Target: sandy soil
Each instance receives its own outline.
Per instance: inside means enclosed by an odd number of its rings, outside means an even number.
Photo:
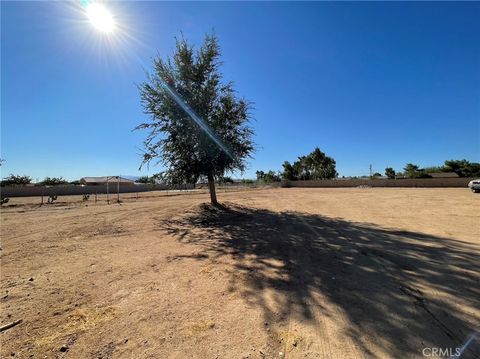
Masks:
[[[297,189],[291,188],[219,193],[224,209],[201,204],[208,200],[207,193],[145,195],[139,199],[127,198],[122,204],[82,203],[78,198],[62,199],[58,204],[37,206],[38,199],[13,200],[1,213],[1,325],[22,319],[21,323],[0,333],[2,358],[221,358],[419,358],[424,348],[458,348],[480,327],[480,196],[461,189]],[[473,341],[462,358],[472,358],[480,354],[480,343]]]

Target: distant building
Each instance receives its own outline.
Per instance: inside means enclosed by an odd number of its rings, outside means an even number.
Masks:
[[[119,183],[121,185],[134,185],[135,183],[134,181],[129,179],[118,176],[103,176],[101,177],[84,177],[79,180],[80,184],[83,185],[103,185],[107,184],[107,182],[110,184],[115,184]]]
[[[460,177],[454,172],[441,172],[437,173],[429,173],[427,174],[433,178],[456,178]]]

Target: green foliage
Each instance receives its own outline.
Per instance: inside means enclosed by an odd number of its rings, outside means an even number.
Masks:
[[[44,180],[36,184],[36,186],[51,186],[68,184],[68,181],[65,180],[61,177],[58,178],[54,177],[46,177]]]
[[[385,175],[390,179],[395,179],[396,172],[395,171],[392,167],[389,167],[385,168]]]
[[[154,175],[155,176],[143,176],[138,178],[135,182],[145,184],[155,184],[156,182],[156,178],[158,178]]]
[[[257,180],[265,183],[270,183],[277,182],[281,181],[281,176],[273,171],[271,170],[266,173],[263,171],[258,171],[256,172]]]
[[[371,176],[375,178],[376,177],[381,177],[382,175],[378,172],[376,172]]]
[[[252,140],[253,130],[249,125],[250,115],[250,105],[246,100],[237,98],[232,83],[223,81],[220,71],[220,49],[216,35],[208,35],[200,49],[196,50],[183,38],[177,39],[175,51],[172,58],[154,60],[154,69],[146,82],[140,85],[141,102],[145,113],[150,115],[150,121],[138,125],[135,129],[146,129],[150,131],[144,142],[145,151],[142,165],[154,160],[168,168],[161,176],[169,183],[175,184],[184,183],[196,183],[200,177],[205,176],[212,185],[215,178],[220,178],[227,172],[238,170],[243,172],[246,167],[246,159],[254,152],[254,144]],[[202,129],[172,97],[169,89],[179,96],[188,106],[206,124]],[[219,143],[223,144],[227,151],[221,149]]]
[[[299,157],[292,165],[286,160],[283,165],[284,170],[282,174],[282,177],[287,180],[307,180],[330,179],[335,178],[338,174],[336,170],[336,164],[335,160],[324,153],[317,147],[315,150],[308,155]]]
[[[84,194],[83,197],[83,201],[88,201],[90,197],[90,195],[88,194]]]
[[[28,176],[24,175],[23,176],[10,174],[9,176],[3,179],[0,183],[1,186],[19,185],[23,185],[30,184],[32,180],[32,178]]]
[[[298,173],[294,167],[287,161],[285,161],[282,166],[283,166],[283,169],[282,178],[286,180],[296,180],[298,177]]]
[[[404,175],[409,178],[428,178],[432,177],[430,176],[426,173],[424,169],[420,169],[419,166],[415,165],[411,163],[407,163],[405,167],[404,168]]]
[[[423,168],[424,172],[429,173],[437,173],[448,172],[452,172],[447,170],[446,170],[444,166],[433,166],[431,167],[427,167]]]
[[[480,177],[480,163],[470,162],[464,159],[462,160],[449,160],[445,161],[445,164],[443,168],[444,172],[454,172],[460,177]]]
[[[254,184],[255,182],[254,180],[250,179],[243,179],[240,181],[244,184]]]

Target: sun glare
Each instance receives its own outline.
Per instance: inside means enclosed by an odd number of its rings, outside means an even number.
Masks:
[[[101,4],[94,3],[89,5],[86,10],[87,15],[91,23],[95,28],[104,33],[110,33],[114,30],[115,26],[114,20],[110,12]]]

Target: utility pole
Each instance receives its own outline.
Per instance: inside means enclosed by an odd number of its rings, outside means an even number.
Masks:
[[[120,178],[122,177],[118,176],[117,177],[117,203],[120,203],[119,191],[120,187]]]
[[[370,164],[369,167],[370,177],[372,177],[372,164]]]

